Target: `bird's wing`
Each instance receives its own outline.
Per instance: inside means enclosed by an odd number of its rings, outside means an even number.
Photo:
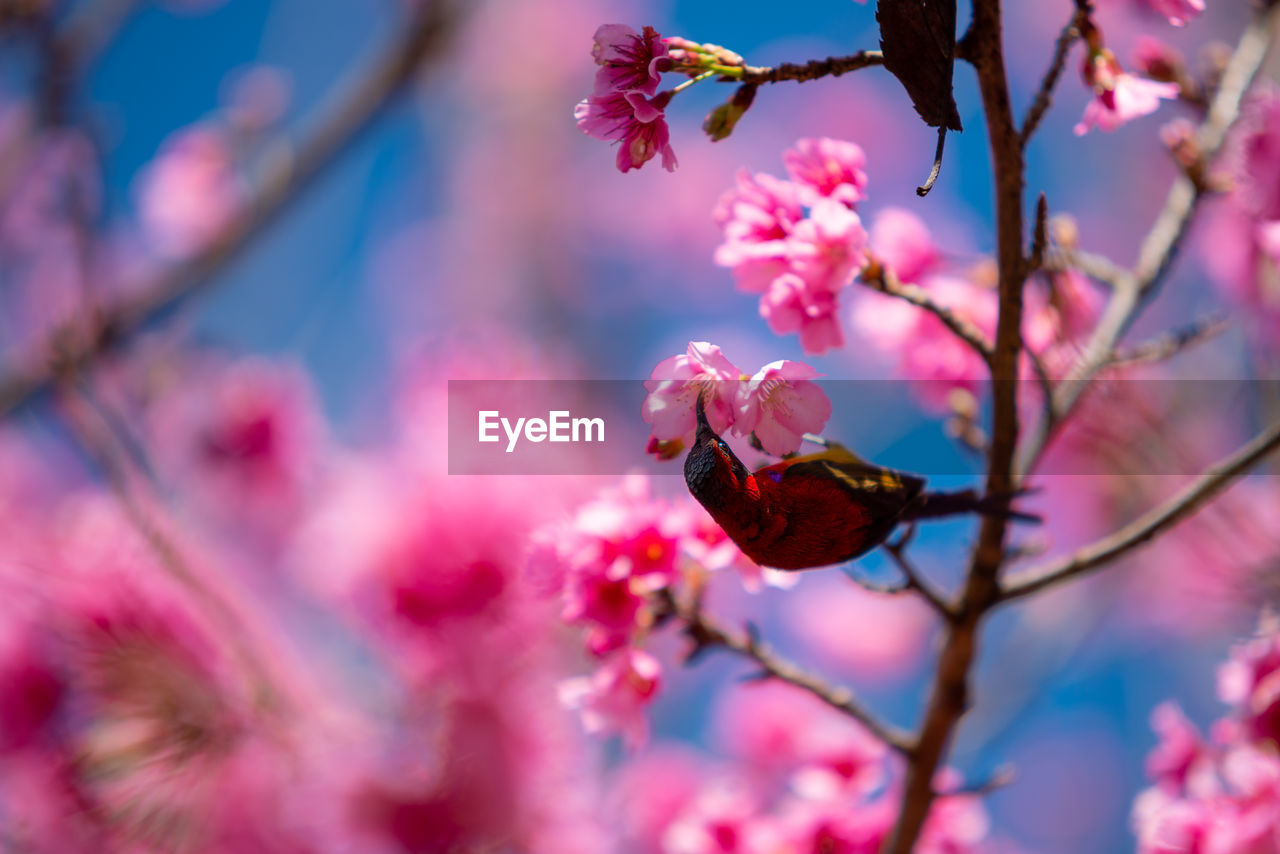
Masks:
[[[925,482],[922,478],[870,464],[848,453],[829,452],[797,458],[763,468],[756,473],[757,478],[763,476],[770,477],[777,482],[791,482],[812,478],[817,478],[836,483],[846,490],[854,500],[863,506],[876,518],[895,517],[922,492]]]

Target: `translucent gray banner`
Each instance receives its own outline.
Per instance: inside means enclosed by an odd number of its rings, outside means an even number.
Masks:
[[[452,475],[618,475],[638,471],[680,477],[684,452],[674,449],[670,459],[662,460],[647,452],[651,427],[641,418],[642,405],[648,393],[642,380],[450,380],[448,384],[448,466]],[[1066,427],[1060,430],[1036,470],[1039,475],[1189,475],[1198,473],[1259,429],[1269,413],[1280,413],[1280,381],[1206,380],[1100,380],[1092,385]],[[928,476],[976,475],[982,468],[981,444],[992,384],[978,384],[969,390],[978,406],[966,444],[956,437],[965,423],[956,415],[954,384],[873,380],[819,380],[833,407],[824,436],[846,445],[876,463]],[[1024,433],[1032,428],[1044,412],[1039,383],[1019,380],[1017,390]],[[776,461],[739,436],[724,436],[749,466]],[[802,454],[821,449],[804,444]]]

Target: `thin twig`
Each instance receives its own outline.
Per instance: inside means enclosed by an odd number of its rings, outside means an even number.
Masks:
[[[987,795],[1011,785],[1016,779],[1016,769],[1011,765],[1001,765],[987,777],[971,783],[964,784],[957,788],[938,791],[934,792],[936,797],[974,796],[979,797]]]
[[[846,73],[864,68],[883,65],[883,54],[878,50],[865,50],[848,56],[840,57],[829,57],[823,60],[812,60],[802,64],[786,63],[771,67],[744,66],[738,75],[724,75],[723,79],[728,79],[746,83],[761,84],[788,81],[804,82],[830,76],[839,76]]]
[[[128,296],[101,312],[91,333],[83,332],[83,319],[53,331],[49,341],[61,343],[59,358],[50,359],[47,352],[36,353],[26,364],[15,366],[0,381],[0,416],[52,385],[61,376],[78,373],[169,306],[207,286],[216,272],[248,246],[296,198],[336,156],[366,129],[418,70],[444,53],[459,12],[454,3],[437,1],[424,4],[397,44],[381,53],[371,68],[336,98],[317,123],[313,132],[297,145],[282,143],[267,148],[275,154],[263,166],[255,190],[243,209],[196,255],[151,277],[119,288]]]
[[[967,320],[956,314],[950,309],[935,302],[929,292],[919,286],[899,281],[894,273],[876,259],[870,256],[859,277],[859,281],[874,290],[906,301],[933,314],[953,333],[963,340],[990,365],[992,357],[992,346],[980,330]]]
[[[110,45],[122,26],[141,4],[141,0],[93,0],[78,5],[57,37],[60,52],[76,67],[82,69],[91,63]]]
[[[1117,351],[1110,362],[1111,367],[1127,366],[1135,364],[1159,362],[1172,358],[1185,350],[1220,334],[1228,328],[1230,323],[1226,315],[1221,313],[1213,313],[1183,328],[1169,331],[1125,350]]]
[[[1019,134],[1019,145],[1024,149],[1035,132],[1051,104],[1053,91],[1060,79],[1066,65],[1066,61],[1071,47],[1080,38],[1081,30],[1089,17],[1088,3],[1077,3],[1077,7],[1071,19],[1063,29],[1057,39],[1052,59],[1028,111],[1023,120]]]
[[[1033,349],[1024,346],[1024,351],[1027,355],[1031,365],[1042,396],[1041,405],[1041,418],[1051,424],[1056,416],[1054,405],[1054,385],[1043,360]]]
[[[889,724],[882,722],[865,709],[848,688],[830,686],[822,679],[803,670],[775,653],[750,632],[739,635],[730,632],[717,624],[697,607],[677,607],[677,614],[686,626],[685,631],[695,642],[695,651],[718,647],[731,651],[756,663],[768,676],[788,683],[809,692],[830,706],[850,716],[864,726],[875,736],[900,753],[909,754],[913,748],[908,735]]]
[[[1077,249],[1065,249],[1057,248],[1047,252],[1041,268],[1046,272],[1065,272],[1071,270],[1076,270],[1114,290],[1124,289],[1132,286],[1132,273],[1104,256]]]
[[[905,581],[902,586],[904,591],[914,590],[947,621],[955,620],[956,611],[906,556],[906,547],[914,530],[913,525],[897,541],[886,541],[882,546],[903,574]]]
[[[1044,567],[1033,568],[1008,579],[1001,592],[1000,601],[1005,602],[1023,597],[1103,567],[1146,543],[1158,534],[1192,515],[1270,454],[1280,448],[1280,423],[1277,423],[1228,457],[1212,467],[1168,501],[1107,537],[1077,551],[1073,555]]]

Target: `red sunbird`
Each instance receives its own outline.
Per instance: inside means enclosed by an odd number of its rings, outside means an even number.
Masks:
[[[685,460],[685,477],[689,490],[744,553],[760,565],[788,571],[835,565],[856,558],[884,542],[899,523],[970,512],[1038,521],[1037,517],[1011,511],[1006,496],[980,496],[971,489],[957,492],[924,492],[925,479],[871,464],[834,442],[820,453],[792,457],[750,472],[708,423],[701,396],[696,406],[698,426],[696,439]]]

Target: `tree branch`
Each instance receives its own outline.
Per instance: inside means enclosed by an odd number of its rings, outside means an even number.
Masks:
[[[76,68],[83,68],[93,62],[104,49],[109,46],[121,27],[140,5],[140,0],[92,0],[78,5],[57,38],[59,49]]]
[[[987,495],[1010,494],[1013,490],[1013,459],[1018,437],[1017,382],[1021,343],[1022,291],[1028,269],[1024,255],[1024,163],[1020,135],[1013,118],[1002,46],[1000,0],[974,0],[972,21],[964,42],[964,54],[977,73],[992,155],[995,202],[999,309],[995,342],[990,363],[993,382],[992,430],[986,486]],[[884,850],[888,854],[910,854],[926,820],[934,796],[933,781],[961,717],[968,707],[970,670],[975,659],[981,620],[998,596],[998,574],[1004,559],[1008,519],[1002,516],[986,516],[969,564],[957,617],[948,627],[915,751],[909,758],[898,820]]]
[[[1002,602],[1012,601],[1103,567],[1148,542],[1158,534],[1191,516],[1266,457],[1280,448],[1280,423],[1278,423],[1211,468],[1165,503],[1107,537],[1078,551],[1069,557],[1044,567],[1028,570],[1008,580],[999,597]]]
[[[1220,334],[1230,325],[1228,319],[1224,314],[1215,313],[1206,316],[1185,327],[1169,331],[1122,351],[1117,351],[1110,362],[1111,367],[1164,361],[1195,345]]]
[[[1105,256],[1076,249],[1054,249],[1046,253],[1042,268],[1047,272],[1064,272],[1070,270],[1076,270],[1105,285],[1114,290],[1121,290],[1132,286],[1132,274]]]
[[[674,603],[678,617],[685,623],[685,631],[695,643],[693,657],[705,649],[718,647],[731,651],[756,663],[768,676],[788,683],[808,692],[832,707],[853,718],[865,727],[875,736],[900,753],[910,754],[913,749],[908,735],[890,725],[880,721],[864,708],[849,689],[831,686],[819,677],[805,671],[775,653],[750,631],[742,635],[732,634],[707,617],[697,606],[687,607]]]
[[[1113,278],[1113,294],[1079,361],[1059,387],[1055,402],[1056,420],[1052,423],[1041,422],[1019,453],[1017,469],[1020,479],[1032,470],[1067,415],[1071,412],[1094,378],[1107,367],[1118,344],[1144,306],[1154,296],[1173,263],[1199,203],[1208,190],[1181,172],[1175,179],[1163,206],[1141,247],[1133,269]],[[1269,51],[1270,33],[1280,12],[1280,5],[1274,5],[1247,26],[1225,69],[1220,85],[1211,102],[1206,120],[1198,129],[1196,141],[1206,163],[1211,161],[1218,152],[1238,114],[1242,98]]]
[[[99,356],[141,328],[158,313],[209,284],[214,273],[243,250],[298,196],[335,156],[365,130],[420,68],[444,54],[460,12],[455,2],[430,2],[408,23],[399,42],[382,53],[371,67],[352,85],[336,96],[334,105],[325,111],[309,136],[296,145],[283,142],[267,148],[272,154],[262,167],[257,185],[246,205],[203,250],[187,260],[121,289],[127,295],[89,322],[92,327],[86,334],[82,317],[52,333],[47,352],[38,352],[0,378],[0,416],[10,411],[66,375],[74,375],[91,365]]]
[[[914,525],[909,528],[896,540],[885,542],[882,546],[897,566],[905,578],[904,590],[915,590],[948,622],[954,621],[957,615],[952,605],[946,601],[945,597],[934,589],[931,583],[916,568],[906,556],[906,548],[915,531]]]
[[[990,366],[992,359],[992,346],[980,330],[967,320],[957,315],[950,309],[935,302],[929,292],[917,285],[900,282],[894,273],[872,256],[868,255],[868,262],[859,275],[859,281],[875,291],[904,300],[936,316],[949,330],[966,343]]]
[[[725,75],[721,78],[754,84],[776,83],[786,81],[804,82],[829,76],[839,76],[852,71],[864,68],[883,65],[883,54],[878,50],[865,50],[848,56],[840,57],[829,57],[823,60],[812,60],[803,64],[784,63],[774,67],[743,66],[740,75]]]

